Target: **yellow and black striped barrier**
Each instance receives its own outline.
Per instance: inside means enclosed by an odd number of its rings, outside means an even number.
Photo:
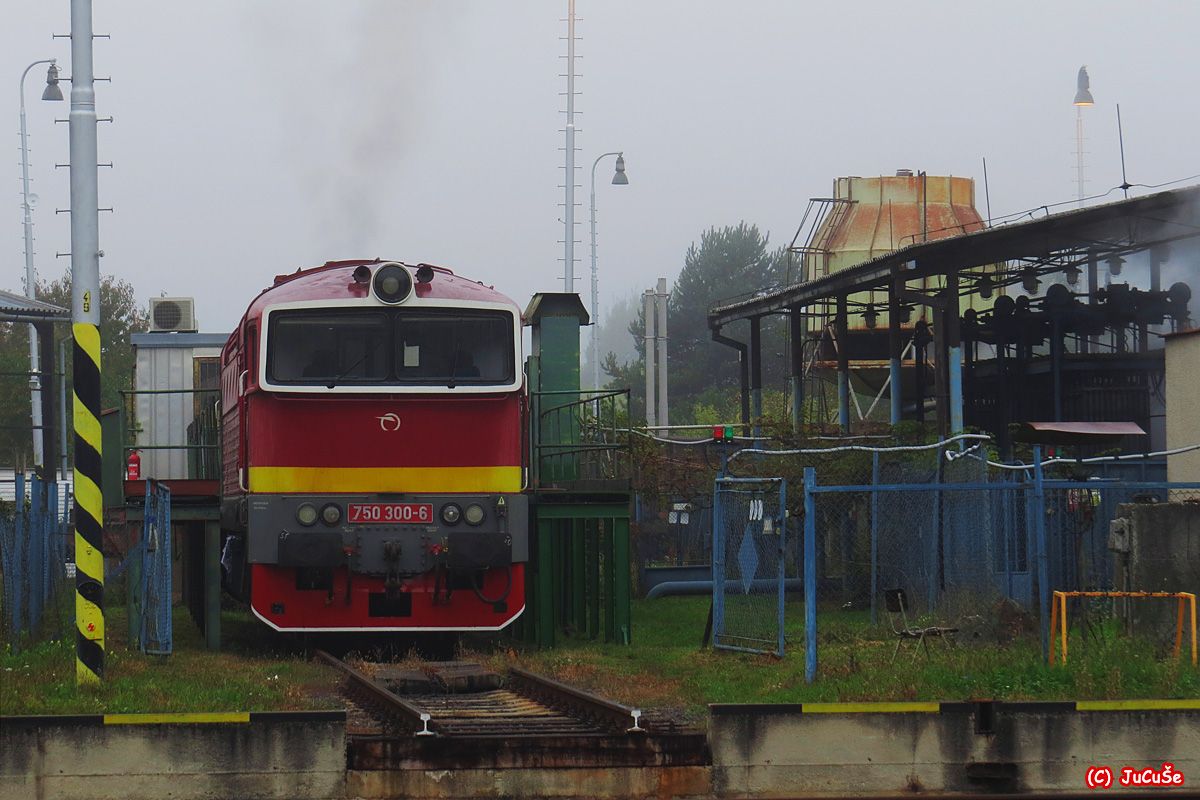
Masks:
[[[103,504],[101,488],[101,441],[100,402],[101,350],[98,324],[74,323],[73,328],[73,404],[75,439],[74,462],[76,600],[76,682],[81,685],[99,683],[104,672],[105,640],[103,605],[104,562],[103,557]]]

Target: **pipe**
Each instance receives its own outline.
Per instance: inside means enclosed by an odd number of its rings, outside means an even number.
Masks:
[[[790,358],[791,374],[790,378],[791,400],[791,418],[793,434],[801,434],[803,423],[804,388],[803,383],[803,320],[799,307],[792,307],[789,315],[790,337]]]
[[[837,342],[837,376],[839,423],[842,431],[848,433],[850,429],[849,384],[848,323],[847,298],[844,294],[837,298],[837,307],[835,319]]]
[[[964,430],[962,372],[961,323],[958,272],[951,272],[946,278],[946,292],[947,306],[944,313],[948,373],[949,435],[957,435]]]
[[[900,291],[902,287],[899,281],[893,281],[889,288],[889,334],[890,413],[890,424],[895,425],[902,421],[902,413],[903,395],[901,369],[903,356],[900,314]]]
[[[657,584],[646,593],[645,599],[655,599],[666,596],[701,595],[712,593],[714,581],[710,580],[670,581]],[[778,587],[778,579],[769,578],[765,579],[756,579],[751,582],[750,593],[762,594],[776,591]],[[799,578],[791,578],[784,581],[785,591],[796,592],[803,590],[803,580]],[[742,590],[742,582],[738,580],[725,580],[725,589],[726,593],[745,594]]]
[[[761,436],[761,423],[763,412],[762,398],[761,341],[761,317],[751,317],[750,322],[750,412],[753,422],[753,436],[757,437]]]
[[[747,344],[722,335],[719,328],[715,328],[711,331],[712,341],[737,349],[739,353],[741,401],[741,413],[744,434],[748,429],[750,417],[749,396],[749,375],[747,357]]]

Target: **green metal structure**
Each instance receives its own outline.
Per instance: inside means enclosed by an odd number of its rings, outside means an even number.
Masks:
[[[631,641],[630,476],[630,445],[628,429],[628,390],[590,391],[580,390],[579,355],[580,326],[588,323],[588,315],[576,294],[548,293],[535,295],[524,315],[532,330],[533,351],[526,364],[530,393],[529,460],[532,501],[531,559],[528,566],[526,608],[518,631],[525,639],[544,647],[553,647],[561,637],[586,637],[627,644]]]

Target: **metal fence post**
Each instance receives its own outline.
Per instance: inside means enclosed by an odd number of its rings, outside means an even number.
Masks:
[[[1046,539],[1042,455],[1041,446],[1035,446],[1033,450],[1034,472],[1034,489],[1031,502],[1034,525],[1039,591],[1039,617],[1043,659],[1049,659],[1049,620],[1048,616],[1050,593],[1048,571],[1048,556]]]
[[[879,451],[873,451],[872,456],[871,512],[870,549],[870,618],[872,626],[878,625],[877,604],[878,586],[877,582],[878,562],[878,494],[877,487],[879,483]]]
[[[814,467],[805,467],[804,474],[804,578],[805,600],[805,679],[808,684],[814,681],[817,669],[817,584],[815,531],[816,527],[814,493],[816,481]]]
[[[713,614],[712,641],[715,647],[724,632],[725,555],[725,545],[723,507],[721,500],[721,485],[719,477],[714,487],[712,522],[712,578],[713,596],[712,600]]]
[[[630,574],[630,524],[627,517],[609,518],[612,526],[613,558],[612,562],[614,595],[613,601],[616,626],[614,639],[617,643],[627,645],[631,643],[631,597]]]
[[[25,507],[25,475],[18,472],[14,477],[14,520],[13,559],[14,573],[11,579],[14,589],[12,596],[12,640],[14,652],[19,652],[21,631],[25,608],[27,577],[29,570],[29,553]]]
[[[221,532],[219,520],[205,520],[204,525],[204,600],[205,604],[204,631],[206,648],[218,652],[221,648],[221,574],[220,553]],[[170,538],[171,533],[168,528],[165,535]]]
[[[44,580],[46,589],[45,600],[48,604],[51,597],[57,593],[63,568],[58,545],[59,539],[58,488],[57,481],[52,481],[47,484],[48,498],[47,507],[45,560]]]
[[[35,473],[29,480],[30,503],[27,526],[28,554],[28,584],[29,588],[27,600],[28,618],[28,629],[31,635],[36,635],[42,611],[43,585],[42,579],[45,559],[44,543],[43,484]]]
[[[926,550],[927,564],[927,611],[933,611],[937,604],[937,592],[939,573],[939,565],[941,554],[941,491],[939,487],[933,491],[932,514],[932,524],[930,530],[930,541]],[[942,451],[939,446],[936,450],[937,465],[934,474],[934,486],[941,486],[941,469]]]
[[[782,658],[785,651],[785,618],[786,602],[785,561],[787,524],[788,516],[786,498],[786,479],[780,482],[780,511],[778,542],[778,656]]]

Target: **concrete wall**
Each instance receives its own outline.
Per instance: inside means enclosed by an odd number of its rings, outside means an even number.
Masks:
[[[1200,328],[1167,336],[1165,348],[1166,433],[1168,450],[1200,443]],[[1168,456],[1168,481],[1200,482],[1200,450]]]
[[[993,732],[976,732],[979,719],[968,703],[934,712],[862,713],[810,713],[797,706],[714,706],[710,729],[713,793],[716,797],[761,798],[888,796],[922,792],[945,793],[1023,792],[1049,795],[1086,793],[1085,776],[1089,766],[1107,765],[1117,773],[1126,765],[1158,768],[1167,760],[1186,775],[1189,790],[1200,772],[1200,704],[1193,710],[1076,712],[1072,703],[1027,705],[1025,709],[995,705],[995,718],[985,727]]]
[[[0,725],[0,800],[34,800],[43,798],[93,800],[190,800],[251,800],[277,798],[322,800],[345,797],[345,714],[341,712],[254,714],[248,722],[195,724],[105,724],[102,717],[69,717],[5,718]]]
[[[1114,579],[1117,590],[1129,591],[1200,592],[1200,503],[1173,502],[1150,504],[1123,504],[1118,506],[1116,518],[1128,520],[1128,553],[1114,552]],[[1160,637],[1169,634],[1173,642],[1177,610],[1176,601],[1168,599],[1118,601],[1128,604],[1128,613],[1135,633]],[[1190,643],[1185,631],[1185,646]]]

